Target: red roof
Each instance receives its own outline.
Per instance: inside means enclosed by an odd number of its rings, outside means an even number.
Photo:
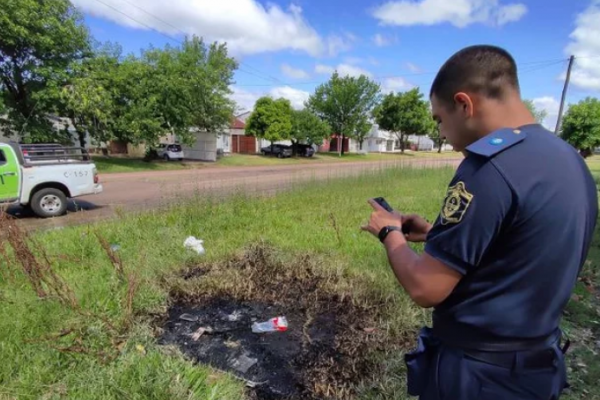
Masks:
[[[231,125],[231,129],[245,129],[245,123],[237,118],[234,118],[232,121]]]

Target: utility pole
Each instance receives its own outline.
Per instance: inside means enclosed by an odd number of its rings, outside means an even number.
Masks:
[[[561,125],[564,106],[565,101],[568,88],[570,81],[571,72],[575,57],[572,54],[569,59],[569,62],[565,81],[559,110],[555,132],[556,135],[559,135]]]

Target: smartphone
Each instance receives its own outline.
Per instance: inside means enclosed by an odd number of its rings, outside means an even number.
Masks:
[[[393,212],[393,209],[387,202],[383,197],[378,197],[373,199],[381,206],[389,212]]]
[[[386,210],[389,212],[393,212],[394,211],[392,207],[387,202],[383,197],[378,197],[373,199]],[[403,225],[402,228],[402,232],[405,234],[409,234],[410,230],[408,225]]]

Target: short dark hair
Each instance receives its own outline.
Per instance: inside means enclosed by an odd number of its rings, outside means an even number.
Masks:
[[[502,99],[506,93],[509,87],[519,92],[519,85],[516,62],[509,52],[499,47],[488,45],[478,45],[465,48],[454,54],[441,68],[432,84],[430,96],[435,95],[438,100],[447,105],[453,104],[454,95],[461,91],[478,93],[493,99]]]

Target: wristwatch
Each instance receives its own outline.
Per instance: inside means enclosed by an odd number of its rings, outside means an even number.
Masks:
[[[401,232],[402,234],[402,230],[400,227],[394,226],[386,226],[380,230],[379,235],[378,233],[379,240],[383,243],[390,232],[395,231]]]

